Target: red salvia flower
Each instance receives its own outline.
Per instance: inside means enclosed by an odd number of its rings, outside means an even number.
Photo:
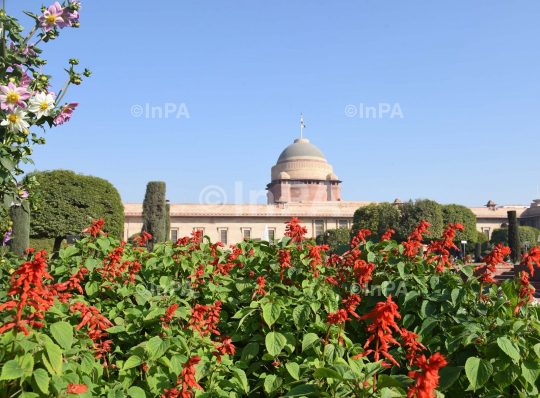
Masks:
[[[12,300],[0,305],[0,311],[6,309],[8,310],[17,309],[16,316],[11,316],[12,320],[7,322],[0,327],[0,334],[10,329],[21,331],[26,335],[30,333],[26,326],[42,328],[44,324],[37,319],[44,319],[44,314],[54,303],[54,290],[48,287],[43,285],[43,279],[53,279],[45,270],[47,266],[46,261],[47,252],[43,251],[39,251],[35,255],[33,260],[24,262],[17,271],[14,272],[11,278],[11,286],[8,290],[7,295],[20,295],[18,300]],[[27,316],[23,318],[23,310],[27,305],[33,308],[32,312]]]
[[[202,337],[212,333],[217,335],[221,335],[217,329],[217,324],[220,319],[220,314],[222,302],[217,300],[214,305],[204,305],[196,304],[194,309],[190,310],[191,316],[190,323],[183,328],[185,329],[191,326],[193,331],[197,330]]]
[[[389,228],[388,228],[385,233],[381,236],[380,241],[381,242],[385,241],[389,241],[391,238],[392,234],[396,233],[395,232],[395,231]]]
[[[496,280],[492,278],[491,274],[487,272],[489,271],[492,273],[496,272],[496,266],[500,263],[504,263],[504,255],[510,254],[511,251],[509,247],[503,247],[500,243],[494,247],[493,251],[481,260],[485,265],[475,267],[475,271],[479,270],[482,274],[478,281],[484,284],[487,283],[496,283]]]
[[[409,387],[407,398],[434,398],[435,396],[434,389],[437,388],[440,376],[439,375],[439,369],[447,365],[446,358],[439,353],[435,353],[430,357],[428,362],[424,354],[415,361],[415,365],[419,367],[422,372],[414,371],[409,373],[409,377],[417,380],[414,386]]]
[[[360,320],[360,316],[355,312],[356,306],[360,304],[361,300],[360,296],[355,294],[351,294],[346,298],[342,301],[342,302],[346,311],[351,315]]]
[[[217,340],[222,344],[215,345],[217,346],[213,347],[217,350],[212,353],[217,356],[217,362],[221,364],[221,356],[224,355],[228,355],[233,356],[235,352],[236,347],[232,344],[232,340],[229,336],[225,336],[222,338]]]
[[[67,389],[67,393],[70,394],[82,394],[87,392],[87,386],[83,384],[79,384],[69,383]]]
[[[290,263],[291,261],[290,250],[286,250],[280,249],[279,252],[278,262],[280,265],[281,270],[280,273],[280,277],[283,282],[284,275],[283,277],[286,268],[291,268],[291,264]]]
[[[130,262],[128,270],[128,275],[124,282],[126,285],[130,282],[135,283],[136,274],[140,271],[142,267],[139,261],[135,259],[132,263]]]
[[[361,240],[364,245],[366,242],[365,237],[371,235],[371,231],[366,229],[360,229],[352,241],[351,248],[351,249],[359,247],[360,242]]]
[[[416,354],[427,348],[424,346],[417,340],[419,337],[418,335],[403,328],[401,331],[402,342],[404,347],[406,347],[408,351],[405,357],[409,359],[409,363],[410,367],[418,356],[420,355]]]
[[[443,233],[441,239],[436,241],[432,241],[428,247],[428,251],[432,254],[427,262],[429,264],[434,263],[436,264],[435,273],[444,272],[445,266],[450,267],[452,266],[449,260],[449,255],[450,253],[448,249],[452,248],[457,249],[453,241],[456,235],[456,231],[463,231],[466,229],[460,224],[458,223],[454,224],[450,223]]]
[[[530,286],[529,277],[526,271],[521,271],[521,277],[519,283],[522,287],[520,294],[521,301],[519,302],[514,311],[514,316],[518,313],[520,308],[526,303],[531,303],[534,299],[534,295],[535,289]]]
[[[530,271],[530,275],[534,277],[534,264],[536,264],[536,266],[540,267],[540,246],[536,246],[532,248],[531,248],[528,253],[527,253],[522,256],[523,260],[520,264],[528,266]]]
[[[204,390],[197,382],[195,378],[196,371],[194,367],[196,365],[200,362],[201,358],[197,356],[193,356],[183,365],[183,369],[177,380],[177,386],[181,386],[182,390],[180,391],[186,391],[190,388],[195,388],[200,390]]]
[[[266,296],[267,292],[263,289],[266,285],[266,281],[265,277],[258,277],[256,282],[258,286],[258,287],[255,291],[252,297],[252,301],[254,299],[257,294],[259,294],[262,296]]]
[[[286,222],[285,236],[292,238],[291,243],[299,243],[306,239],[304,236],[308,232],[306,227],[301,226],[302,221],[298,221],[297,217],[293,217],[290,221]]]
[[[172,320],[176,310],[179,306],[178,304],[172,304],[166,311],[165,315],[159,319],[162,321],[162,327],[169,329],[168,323]]]
[[[323,252],[323,254],[325,250],[329,250],[328,246],[327,245],[317,246],[319,245],[315,246],[308,245],[309,249],[308,255],[304,258],[311,260],[309,264],[313,269],[314,276],[317,277],[319,276],[319,272],[317,269],[317,265],[321,265],[322,263],[322,259],[321,252]]]
[[[102,229],[104,225],[104,221],[105,220],[101,219],[92,222],[92,226],[81,231],[81,233],[87,233],[91,235],[95,238],[96,238],[98,234],[102,234],[102,235],[106,236],[108,235],[101,230]]]
[[[140,246],[146,246],[147,241],[150,239],[152,239],[152,235],[148,233],[145,231],[144,230],[141,234],[134,239],[133,240],[134,243]]]
[[[343,323],[348,320],[352,320],[348,318],[348,315],[347,310],[343,309],[339,309],[341,310],[338,310],[334,313],[329,313],[325,322],[329,324],[330,325],[339,325]]]
[[[394,303],[389,294],[387,301],[377,303],[370,313],[364,315],[360,318],[364,320],[373,318],[373,322],[366,329],[371,335],[364,346],[364,350],[369,346],[374,339],[376,339],[376,346],[375,350],[370,349],[354,357],[356,359],[374,353],[375,362],[379,360],[381,354],[388,359],[394,364],[399,367],[399,365],[392,356],[388,353],[389,343],[396,345],[400,345],[392,336],[392,328],[399,333],[402,332],[395,321],[395,318],[401,318],[400,314],[397,312],[398,306]]]
[[[430,234],[427,228],[431,225],[423,219],[416,227],[408,238],[406,242],[402,242],[404,249],[404,255],[412,259],[416,257],[418,253],[418,250],[422,245],[423,234]]]
[[[204,276],[204,265],[202,264],[197,267],[197,268],[192,275],[188,276],[188,278],[195,278],[195,280],[191,282],[193,288],[196,289],[200,289],[201,286],[204,285],[203,274]]]

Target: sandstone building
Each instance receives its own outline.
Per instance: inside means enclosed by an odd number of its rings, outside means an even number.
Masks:
[[[170,204],[171,227],[170,238],[174,240],[181,237],[190,235],[193,230],[201,229],[213,242],[220,241],[228,245],[236,243],[246,238],[262,239],[267,231],[268,237],[283,238],[285,231],[285,222],[294,216],[303,221],[308,230],[308,236],[315,236],[328,229],[351,227],[354,212],[360,207],[373,202],[367,201],[344,201],[341,197],[341,182],[321,151],[307,139],[296,140],[284,150],[271,170],[271,180],[267,187],[267,204],[207,204],[203,203],[185,204]],[[493,230],[502,226],[507,222],[507,210],[516,210],[521,225],[526,225],[540,228],[540,200],[534,200],[530,206],[497,206],[491,199],[485,207],[470,207],[477,217],[477,228],[490,238]],[[142,227],[142,204],[124,203],[126,220],[124,230],[124,238],[140,232]],[[399,198],[394,203],[399,203]]]

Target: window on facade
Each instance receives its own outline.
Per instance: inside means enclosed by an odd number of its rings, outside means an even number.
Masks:
[[[268,235],[270,239],[275,238],[275,230],[269,230],[268,233]]]
[[[488,241],[490,238],[490,229],[488,228],[484,228],[483,232],[486,234]]]
[[[315,236],[317,236],[324,232],[324,220],[315,220]]]
[[[244,238],[250,239],[251,237],[251,230],[247,229],[245,229],[244,228],[243,233]]]
[[[171,229],[170,232],[170,239],[174,241],[177,241],[178,237],[178,230],[174,229]]]
[[[339,228],[348,228],[348,221],[346,220],[339,220],[338,223]]]
[[[227,238],[228,234],[226,233],[229,231],[225,230],[221,230],[220,233],[220,241],[225,245],[227,245]]]

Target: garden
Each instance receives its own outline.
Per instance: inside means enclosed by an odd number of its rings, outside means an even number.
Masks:
[[[396,231],[387,225],[397,211],[394,207],[368,207],[356,216],[356,225],[343,251],[340,236],[328,242],[308,238],[301,219],[289,219],[283,239],[249,240],[227,247],[198,231],[175,241],[165,241],[165,227],[149,228],[126,243],[119,235],[124,219],[106,206],[122,208],[118,193],[102,180],[84,179],[68,171],[40,173],[53,188],[43,190],[43,202],[36,173],[24,175],[21,164],[32,163],[33,146],[47,143],[36,131],[68,123],[79,103],[61,103],[69,87],[78,86],[91,71],[77,72],[78,59],[70,59],[65,84],[53,92],[40,46],[57,39],[64,28],[79,28],[80,2],[72,1],[45,6],[39,13],[25,12],[34,25],[26,36],[18,20],[1,11],[0,143],[0,233],[4,236],[0,262],[0,398],[91,397],[121,398],[286,397],[430,398],[437,397],[540,397],[540,310],[529,281],[540,265],[540,247],[533,247],[518,257],[524,268],[517,277],[498,283],[492,276],[507,255],[518,255],[504,244],[504,237],[482,256],[479,266],[450,261],[451,252],[465,235],[477,243],[477,232],[458,219],[459,208],[445,207],[446,221],[433,225],[421,218]],[[62,177],[78,181],[73,185],[84,188],[86,183],[98,186],[84,207],[107,208],[108,218],[89,220],[75,216],[54,201],[54,194],[63,188],[62,196],[78,195],[60,182]],[[28,236],[30,211],[35,212],[39,236],[55,240],[49,251],[30,246]],[[67,245],[62,244],[65,225],[51,223],[47,217],[57,211],[79,228],[80,237]],[[424,202],[403,207],[412,213],[434,205]],[[362,212],[377,212],[378,221],[369,228],[362,227],[375,219]]]

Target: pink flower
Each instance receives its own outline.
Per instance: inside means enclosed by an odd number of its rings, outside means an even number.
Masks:
[[[68,105],[66,105],[54,120],[53,122],[55,126],[61,125],[65,122],[68,122],[70,119],[72,114],[75,109],[79,104],[80,103],[71,103]]]
[[[15,108],[19,107],[26,110],[27,104],[23,100],[29,99],[31,95],[24,87],[17,87],[10,81],[7,86],[0,86],[0,90],[3,94],[0,97],[0,107],[3,111],[7,108],[10,112],[14,112]]]
[[[59,3],[56,2],[48,8],[38,19],[40,23],[39,27],[43,28],[47,32],[57,26],[64,25],[65,23],[63,19],[62,20],[63,9]]]

